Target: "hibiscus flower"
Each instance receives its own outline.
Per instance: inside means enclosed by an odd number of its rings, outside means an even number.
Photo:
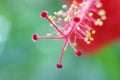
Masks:
[[[120,38],[120,29],[118,19],[120,10],[115,9],[119,4],[113,4],[115,3],[111,0],[108,2],[104,0],[68,0],[70,6],[69,8],[66,4],[62,6],[64,10],[59,10],[58,12],[54,12],[55,16],[49,16],[48,12],[47,11],[43,11],[40,16],[46,19],[50,22],[51,26],[57,31],[47,34],[47,36],[41,36],[37,34],[34,34],[32,38],[35,42],[36,41],[39,39],[63,39],[63,45],[62,50],[60,55],[60,59],[56,66],[58,67],[56,68],[62,68],[62,59],[64,52],[66,49],[67,45],[69,45],[73,51],[74,51],[76,56],[81,56],[82,54],[92,52],[97,50],[101,48],[100,47],[112,41]],[[113,5],[115,5],[114,7],[110,7]],[[57,34],[56,36],[52,34]],[[117,2],[119,3],[119,1]]]

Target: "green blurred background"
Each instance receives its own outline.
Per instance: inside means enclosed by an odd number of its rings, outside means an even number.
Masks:
[[[61,69],[57,69],[56,66],[57,61],[58,63],[59,56],[61,51],[62,41],[44,40],[40,40],[36,43],[32,41],[31,36],[35,33],[39,33],[40,35],[44,35],[54,30],[49,27],[49,23],[45,20],[40,18],[39,16],[41,11],[46,10],[48,11],[50,15],[53,15],[53,12],[58,10],[61,9],[62,1],[56,0],[0,0],[0,80],[120,80],[120,42],[118,41],[115,42],[103,47],[103,49],[96,54],[88,57],[89,56],[84,56],[77,58],[74,55],[73,51],[68,47],[68,48],[63,58],[63,68]]]

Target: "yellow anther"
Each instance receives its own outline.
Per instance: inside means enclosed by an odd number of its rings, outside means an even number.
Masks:
[[[79,13],[82,11],[80,10],[76,11]]]
[[[48,17],[52,20],[56,19],[56,17],[54,16],[50,16]]]
[[[91,13],[90,11],[89,16],[92,17],[93,15],[92,11]]]
[[[102,20],[106,20],[108,18],[106,16],[102,16],[101,18]]]
[[[64,10],[65,9],[67,8],[67,5],[64,5],[62,6]]]
[[[46,36],[51,36],[51,34],[47,34]]]
[[[93,41],[95,39],[91,37],[90,40],[91,41]]]
[[[73,8],[71,6],[67,12],[68,14],[71,13],[71,12]]]
[[[74,45],[72,46],[77,46],[77,43],[75,42],[71,43]]]
[[[64,11],[61,10],[59,10],[58,13],[60,14]]]
[[[105,16],[106,15],[106,11],[103,9],[101,10],[97,13],[101,16]]]
[[[73,2],[73,4],[77,4],[77,1],[75,0],[73,0],[72,4]]]
[[[103,24],[103,22],[101,20],[99,23],[99,26],[102,26]]]
[[[61,11],[60,9],[57,14],[58,14],[58,16],[62,15],[63,13],[62,9]]]
[[[77,28],[78,32],[80,29],[79,25]]]
[[[97,8],[101,8],[102,7],[102,3],[98,3],[96,6]]]
[[[80,3],[79,6],[83,7],[84,5],[85,7],[85,3]]]
[[[74,6],[73,8],[78,8],[78,6]]]
[[[81,10],[79,10],[75,12],[74,14],[76,17],[79,13],[80,15]]]
[[[91,33],[88,31],[86,31],[87,37],[90,38],[91,37]]]
[[[50,18],[52,18],[51,14],[49,17]]]
[[[74,15],[76,16],[80,13],[77,12],[75,12]]]
[[[63,14],[63,11],[61,10],[57,11],[59,12],[54,12],[55,15],[59,16]]]
[[[69,14],[68,16],[64,18],[65,23],[66,22],[69,22],[71,18],[70,18]]]
[[[91,42],[89,41],[87,41],[88,46]]]
[[[57,15],[57,12],[54,12],[55,15]]]
[[[73,8],[75,5],[76,4],[71,4],[71,8]]]
[[[85,37],[84,40],[86,43],[88,41],[88,37]]]
[[[57,18],[54,16],[50,16],[48,17],[52,20],[55,20]]]
[[[97,32],[94,30],[93,29],[91,33],[94,34]]]
[[[77,16],[78,14],[78,12],[75,12],[74,15]]]
[[[79,6],[83,6],[82,2],[81,4],[80,2]]]
[[[103,24],[102,20],[98,18],[94,23],[96,26],[102,26]]]
[[[69,22],[69,20],[67,17],[65,18],[64,19],[65,22]]]

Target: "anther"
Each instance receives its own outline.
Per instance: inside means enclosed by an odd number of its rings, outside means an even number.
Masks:
[[[102,3],[98,3],[96,6],[97,8],[101,8],[102,7]]]
[[[93,15],[92,11],[91,13],[90,11],[89,16],[92,17]]]
[[[105,10],[101,9],[103,10],[101,10],[97,13],[101,16],[105,16],[106,14]]]
[[[67,8],[67,5],[65,5],[61,6],[65,9]]]

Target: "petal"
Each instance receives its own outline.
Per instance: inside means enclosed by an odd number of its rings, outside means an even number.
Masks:
[[[120,5],[120,0],[115,0],[117,1],[112,0],[106,1],[108,0],[101,0],[103,4],[103,6],[107,13],[107,20],[105,21],[103,26],[101,27],[97,27],[96,30],[96,34],[93,35],[93,36],[95,40],[93,42],[92,41],[90,45],[88,45],[81,40],[77,40],[78,47],[83,49],[84,51],[88,52],[92,52],[97,50],[101,48],[105,45],[109,43],[113,42],[119,39],[120,39],[120,21],[119,23],[120,19],[119,21],[120,17],[120,9],[119,11]],[[71,0],[67,0],[71,3],[73,1]],[[83,0],[78,0],[76,1],[80,2]]]

